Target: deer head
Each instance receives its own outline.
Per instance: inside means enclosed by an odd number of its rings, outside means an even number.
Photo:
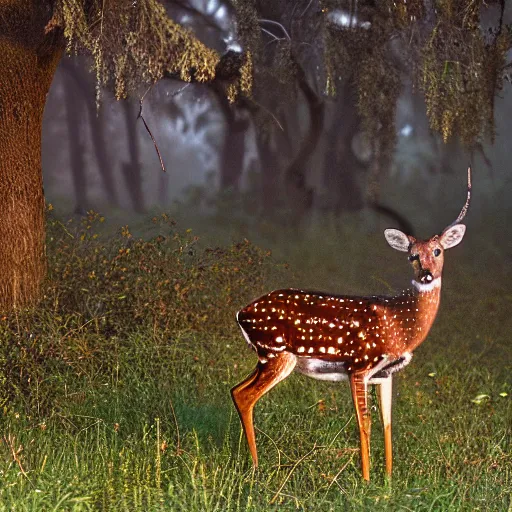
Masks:
[[[437,234],[427,240],[420,240],[397,229],[386,229],[384,233],[386,239],[389,245],[396,250],[408,253],[408,258],[413,267],[415,276],[413,283],[416,286],[431,286],[435,283],[437,279],[441,278],[444,261],[444,251],[458,245],[462,240],[466,230],[466,226],[461,222],[464,218],[469,207],[471,192],[471,169],[468,167],[468,176],[467,199],[465,204],[456,220],[443,230],[442,234]]]

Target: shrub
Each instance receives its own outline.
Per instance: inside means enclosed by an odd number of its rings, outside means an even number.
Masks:
[[[163,343],[171,342],[185,333],[204,333],[205,339],[230,337],[237,332],[234,313],[251,299],[268,290],[285,271],[285,266],[277,264],[269,253],[244,240],[226,247],[204,247],[199,239],[188,230],[181,232],[166,214],[152,218],[152,229],[158,234],[149,240],[133,237],[126,225],[114,236],[107,236],[102,228],[104,218],[90,211],[80,222],[73,221],[63,222],[51,216],[48,220],[48,235],[47,248],[49,267],[43,298],[37,308],[3,316],[0,323],[0,404],[16,396],[28,398],[39,382],[65,378],[69,372],[75,375],[85,372],[110,372],[114,363],[113,354],[139,330],[150,332]]]

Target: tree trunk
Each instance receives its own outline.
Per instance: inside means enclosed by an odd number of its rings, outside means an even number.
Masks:
[[[63,60],[61,67],[65,72],[67,78],[66,87],[66,94],[69,89],[74,91],[76,97],[76,90],[80,90],[81,98],[88,114],[88,126],[90,133],[96,160],[98,171],[101,177],[109,206],[114,207],[119,207],[119,201],[110,156],[106,144],[104,108],[102,104],[98,110],[94,99],[94,85],[91,79],[91,75],[87,70],[87,65],[83,62],[77,62],[76,58],[72,59],[68,58]],[[82,117],[82,122],[86,118]],[[76,209],[80,209],[79,204]]]
[[[322,133],[324,122],[324,112],[325,108],[323,100],[317,96],[315,92],[309,84],[305,73],[302,67],[297,66],[297,75],[298,85],[304,96],[309,110],[310,124],[309,130],[301,145],[300,149],[295,157],[285,171],[285,181],[287,201],[291,214],[290,220],[293,225],[298,224],[306,214],[312,208],[313,202],[313,190],[307,183],[307,174],[309,169],[311,158],[316,150]]]
[[[146,213],[142,183],[142,177],[140,159],[140,150],[136,124],[137,118],[133,113],[133,104],[126,99],[122,102],[126,123],[128,148],[130,157],[129,161],[122,163],[122,169],[128,192],[130,196],[134,210],[138,213]]]
[[[85,215],[89,208],[87,193],[87,179],[85,165],[85,148],[84,117],[83,98],[77,96],[73,81],[68,77],[65,87],[64,93],[64,97],[66,108],[66,115],[69,144],[69,153],[70,169],[73,176],[73,185],[75,193],[75,214]]]
[[[244,115],[241,101],[237,106],[229,104],[224,88],[214,84],[211,88],[215,94],[219,106],[223,114],[226,125],[222,147],[220,154],[220,188],[221,192],[228,190],[238,192],[243,169],[245,149],[245,139],[247,130],[249,126],[249,120]]]
[[[45,35],[45,27],[50,18],[51,12],[45,2],[40,0],[7,0],[0,8],[0,260],[1,264],[0,293],[0,309],[7,310],[33,304],[39,296],[41,283],[45,275],[45,228],[44,213],[45,207],[42,182],[41,149],[42,119],[47,94],[62,50],[61,35],[53,32]]]
[[[356,105],[355,91],[350,81],[346,81],[332,106],[335,112],[328,130],[324,162],[323,182],[325,193],[320,209],[340,214],[344,211],[355,211],[364,207],[363,195],[356,175],[366,175],[368,164],[363,161],[354,153],[352,144],[354,136],[362,129]]]

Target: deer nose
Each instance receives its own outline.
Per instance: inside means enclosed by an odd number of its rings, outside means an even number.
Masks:
[[[433,276],[431,272],[428,270],[426,270],[422,269],[420,273],[419,279],[422,284],[428,284],[433,281]]]

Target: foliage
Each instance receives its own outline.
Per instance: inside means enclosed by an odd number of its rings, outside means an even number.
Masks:
[[[188,332],[203,333],[207,338],[232,336],[236,332],[235,312],[253,297],[267,290],[270,275],[278,276],[285,268],[273,261],[270,252],[261,250],[246,240],[227,247],[202,247],[199,239],[189,231],[179,232],[174,221],[165,214],[152,220],[154,232],[166,231],[149,240],[133,238],[127,226],[108,240],[99,233],[104,217],[91,211],[78,225],[72,220],[65,223],[51,217],[48,222],[47,248],[49,275],[43,293],[43,298],[37,308],[4,316],[0,324],[1,355],[0,403],[40,381],[41,364],[62,369],[81,360],[83,365],[99,351],[105,354],[104,363],[108,369],[112,346],[128,333],[146,328],[164,339]]]
[[[432,128],[441,133],[446,142],[454,133],[459,136],[463,143],[470,146],[487,137],[494,141],[494,97],[501,89],[506,55],[511,45],[510,35],[501,26],[485,34],[481,27],[480,11],[483,7],[483,2],[474,2],[469,5],[465,2],[446,2],[440,4],[440,16],[423,49],[423,68],[419,77],[420,87],[424,90],[427,107],[427,113]]]
[[[164,8],[157,0],[125,0],[113,2],[74,0],[57,0],[49,27],[61,27],[67,40],[67,49],[69,53],[77,53],[86,52],[93,56],[93,66],[97,79],[98,94],[101,86],[113,84],[117,99],[122,98],[141,84],[154,82],[160,79],[166,74],[176,76],[185,81],[195,80],[201,82],[212,80],[215,76],[215,71],[220,56],[213,50],[208,48],[189,31],[173,21],[168,17]]]
[[[501,88],[506,54],[511,45],[510,36],[501,24],[488,34],[482,27],[481,13],[484,8],[484,1],[472,2],[450,0],[446,2],[434,2],[429,6],[422,1],[396,2],[380,2],[372,12],[362,9],[359,16],[371,20],[371,28],[364,30],[341,30],[337,27],[328,27],[328,39],[333,53],[339,56],[335,69],[354,69],[354,80],[358,84],[360,110],[373,136],[382,130],[380,138],[393,129],[393,116],[388,103],[395,104],[400,90],[400,76],[407,72],[418,87],[424,91],[431,128],[442,134],[445,142],[454,134],[470,147],[494,135],[494,96]],[[333,77],[332,68],[327,75]]]

